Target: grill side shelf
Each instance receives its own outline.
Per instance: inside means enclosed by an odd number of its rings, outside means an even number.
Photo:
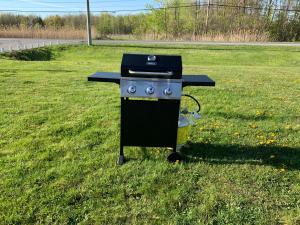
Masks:
[[[190,86],[215,86],[215,81],[214,81],[206,75],[184,75],[182,76],[183,82],[183,87]],[[88,77],[88,81],[101,82],[109,82],[113,83],[120,84],[120,80],[121,76],[120,73],[110,72],[96,72],[96,73]]]
[[[88,77],[88,81],[103,82],[109,82],[113,83],[120,84],[120,73],[108,72],[96,72],[96,73]]]
[[[184,75],[182,76],[183,82],[183,87],[190,86],[215,86],[215,81],[210,78],[206,75]]]

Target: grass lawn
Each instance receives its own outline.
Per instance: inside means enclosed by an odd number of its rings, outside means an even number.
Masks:
[[[213,46],[145,46],[121,45],[88,47],[84,46],[53,47],[41,53],[46,61],[23,61],[1,56],[0,61],[0,224],[213,224],[300,224],[300,48],[293,47]],[[166,159],[169,150],[162,148],[125,148],[125,155],[129,161],[121,167],[116,165],[119,147],[119,86],[112,84],[87,82],[87,76],[96,71],[119,71],[123,52],[134,52],[172,54],[182,54],[185,74],[209,74],[216,82],[216,87],[186,87],[184,92],[197,97],[202,103],[202,120],[191,130],[189,147],[181,149],[185,160],[180,164],[167,164]],[[193,104],[187,101],[183,104]],[[16,54],[17,58],[24,57]]]

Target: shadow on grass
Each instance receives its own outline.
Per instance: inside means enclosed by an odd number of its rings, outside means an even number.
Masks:
[[[3,156],[3,158],[8,156],[12,154],[10,153],[1,153],[0,151],[0,158],[2,158]]]
[[[237,119],[253,121],[262,120],[273,119],[273,117],[265,115],[266,114],[258,115],[248,115],[231,112],[230,113],[220,112],[213,112],[212,115],[222,117],[228,119]]]
[[[76,70],[72,70],[56,69],[0,69],[0,71],[5,72],[13,73],[22,72],[26,72],[24,71],[29,72],[67,72],[65,73],[77,72]]]
[[[252,146],[230,145],[224,145],[210,144],[198,143],[196,144],[190,144],[189,146],[182,149],[181,152],[186,162],[189,163],[205,162],[213,164],[243,164],[264,165],[268,165],[273,166],[277,168],[282,168],[290,170],[300,170],[300,148],[295,148],[275,146]]]

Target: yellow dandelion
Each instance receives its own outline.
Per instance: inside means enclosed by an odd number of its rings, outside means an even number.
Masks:
[[[256,111],[256,116],[261,116],[262,114],[262,112],[258,111]]]
[[[240,133],[239,132],[235,132],[234,135],[236,136],[240,136]]]
[[[260,141],[259,144],[262,145],[266,142],[263,141]]]
[[[266,141],[266,144],[272,144],[276,141],[274,140],[270,139]]]
[[[250,127],[254,129],[256,129],[258,126],[255,124],[251,124]]]
[[[287,125],[286,124],[285,129],[291,129],[293,127],[291,125]]]

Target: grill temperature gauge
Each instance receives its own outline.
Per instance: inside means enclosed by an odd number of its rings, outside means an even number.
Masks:
[[[134,86],[129,86],[127,91],[128,91],[129,94],[134,94],[136,91],[136,87]]]

